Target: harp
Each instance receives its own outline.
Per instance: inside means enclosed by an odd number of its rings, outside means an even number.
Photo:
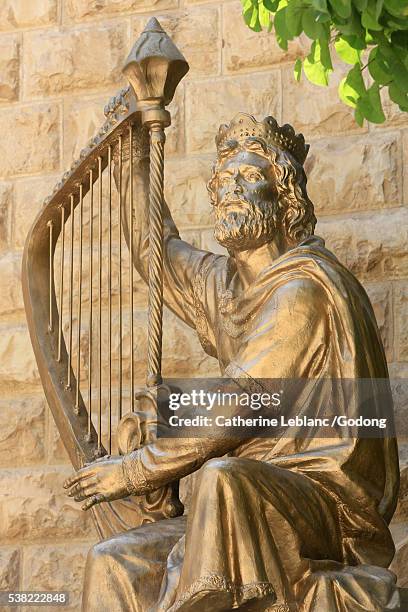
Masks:
[[[105,108],[106,121],[46,200],[26,239],[22,272],[25,309],[32,343],[46,397],[67,452],[75,469],[112,451],[127,452],[145,444],[154,433],[154,414],[155,394],[161,382],[162,301],[162,214],[164,159],[164,128],[170,124],[170,116],[165,107],[172,99],[178,83],[188,71],[188,64],[154,17],[149,22],[127,59],[124,69],[130,85],[118,93]],[[135,392],[134,290],[135,282],[132,246],[133,168],[135,149],[146,146],[150,163],[148,359],[146,390]],[[141,524],[182,514],[184,508],[178,499],[178,482],[142,497],[131,497],[94,506],[92,510],[99,535],[104,538]],[[125,198],[122,187],[126,159],[128,159],[129,187]],[[117,427],[120,422],[126,443],[117,442]],[[127,208],[129,222],[125,231],[124,212]]]

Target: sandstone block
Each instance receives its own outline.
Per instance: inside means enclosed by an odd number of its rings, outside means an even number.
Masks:
[[[13,189],[11,184],[6,182],[1,181],[0,184],[0,252],[8,248],[10,240],[10,220],[12,209],[12,199]]]
[[[12,219],[11,242],[13,248],[19,249],[23,248],[29,231],[35,218],[40,210],[46,197],[51,194],[54,186],[60,178],[58,174],[39,178],[30,178],[17,181],[14,186],[14,199],[11,213]]]
[[[308,176],[308,193],[316,208],[317,215],[350,210],[362,210],[396,205],[402,203],[402,181],[401,154],[398,134],[377,132],[369,137],[343,138],[313,142],[304,168]]]
[[[59,167],[59,107],[55,104],[32,105],[0,111],[0,132],[2,136],[0,144],[0,176],[6,176],[30,173],[51,172]]]
[[[53,418],[51,414],[49,414],[48,423],[48,451],[49,463],[63,463],[71,465],[69,458],[64,446],[60,435]]]
[[[395,339],[396,361],[408,361],[408,283],[406,281],[395,284],[395,324],[396,328],[395,333]]]
[[[25,383],[32,384],[38,382],[39,378],[36,364],[28,332],[25,326],[2,328],[0,335],[0,382],[13,384],[20,383]]]
[[[209,360],[201,347],[196,331],[192,329],[173,315],[166,312],[164,324],[163,347],[163,375],[169,377],[191,377],[210,376],[209,364]],[[215,365],[213,366],[219,374],[218,362],[213,359]]]
[[[182,240],[184,240],[193,246],[197,248],[200,248],[200,231],[197,229],[188,229],[184,228],[179,232]]]
[[[24,307],[23,302],[21,283],[21,255],[9,252],[0,257],[0,276],[2,279],[2,290],[0,293],[0,315],[15,314],[19,311],[22,316],[24,316],[22,311]]]
[[[237,112],[245,112],[262,117],[270,113],[280,120],[280,71],[272,71],[267,73],[248,76],[231,77],[218,81],[206,81],[190,82],[186,84],[186,101],[187,149],[191,152],[215,151],[214,139],[220,123],[229,122]]]
[[[374,280],[397,278],[402,278],[406,276],[408,271],[408,258],[406,247],[408,236],[408,210],[403,208],[397,208],[386,211],[379,211],[375,213],[362,213],[347,217],[320,220],[317,225],[316,233],[326,239],[326,244],[338,257],[342,263],[361,279]]]
[[[390,363],[393,359],[394,348],[393,335],[393,322],[392,299],[392,288],[390,284],[374,283],[366,283],[365,287],[372,304],[383,343],[386,353],[387,359]]]
[[[384,87],[381,92],[381,97],[383,109],[386,118],[386,122],[382,124],[375,125],[375,129],[389,128],[390,126],[394,126],[400,128],[404,128],[408,127],[408,120],[407,113],[400,110],[397,104],[394,103],[389,97],[388,93],[388,89]]]
[[[408,363],[389,363],[389,373],[394,405],[395,425],[398,442],[400,473],[401,480],[398,505],[393,520],[395,522],[408,521],[408,443],[406,442],[408,430],[406,416],[408,412]]]
[[[18,548],[6,547],[0,547],[0,590],[3,591],[18,589],[20,580],[20,565],[21,561],[20,556],[20,551]]]
[[[44,26],[56,23],[57,19],[57,10],[58,0],[35,0],[35,2],[28,0],[2,0],[2,9],[0,15],[0,30],[5,30],[17,28],[22,28],[40,26]]]
[[[289,122],[295,128],[296,132],[303,132],[307,143],[310,137],[321,136],[343,133],[363,133],[367,128],[360,128],[354,120],[353,109],[345,105],[339,100],[337,90],[339,82],[343,76],[341,69],[337,66],[335,72],[331,75],[329,87],[320,87],[309,82],[304,75],[298,84],[293,75],[293,67],[282,68],[282,89],[283,93],[282,112],[283,123]]]
[[[206,186],[211,174],[212,160],[211,156],[203,158],[191,158],[188,163],[182,164],[178,161],[169,161],[166,165],[166,178],[165,182],[166,188],[166,199],[175,222],[178,227],[182,227],[194,225],[208,225],[212,222],[210,201]]]
[[[15,35],[3,35],[0,45],[0,102],[9,102],[18,99],[19,89],[20,48],[19,37]]]
[[[295,61],[296,57],[302,57],[307,53],[311,43],[307,37],[300,37],[289,43],[287,53],[277,45],[275,34],[266,31],[258,32],[253,31],[245,24],[242,14],[242,3],[234,2],[223,3],[223,64],[228,72],[234,72],[251,69],[263,69],[278,64]]]
[[[171,113],[171,125],[166,130],[166,140],[165,153],[166,157],[173,155],[180,155],[184,153],[185,149],[185,132],[184,123],[185,111],[184,96],[185,86],[183,84],[179,86],[171,103],[168,107],[169,112]]]
[[[0,465],[7,466],[16,466],[36,462],[41,462],[45,456],[45,400],[41,397],[31,397],[22,399],[5,399],[0,401]]]
[[[68,0],[67,5],[67,14],[72,19],[78,20],[99,15],[113,15],[117,14],[122,15],[127,11],[136,12],[145,12],[152,11],[156,12],[161,10],[175,8],[178,6],[178,0],[117,0],[113,2],[110,0],[99,0],[96,2],[93,0]]]
[[[27,542],[33,542],[51,538],[54,541],[69,539],[69,540],[90,538],[94,537],[91,515],[82,511],[80,505],[68,498],[62,486],[65,478],[72,473],[72,468],[59,466],[58,468],[34,468],[14,470],[3,470],[0,479],[1,499],[0,503],[2,518],[0,529],[0,537],[5,538],[10,541]]]
[[[26,65],[31,68],[25,72],[24,94],[26,98],[53,95],[86,89],[87,90],[98,89],[126,82],[121,73],[124,59],[128,51],[127,37],[124,24],[98,26],[87,29],[49,32],[37,31],[27,34],[24,52],[24,60]]]
[[[221,43],[219,33],[219,11],[212,7],[200,7],[169,14],[158,15],[159,22],[186,58],[190,66],[189,76],[202,76],[219,73],[220,65]],[[133,29],[132,40],[136,40],[143,30],[146,24],[146,17],[137,17],[133,22]]]
[[[25,549],[25,575],[23,585],[24,590],[65,591],[69,593],[69,606],[64,606],[64,610],[79,610],[80,606],[84,575],[84,571],[87,553],[93,542],[82,544],[58,546],[52,545],[30,546]],[[28,612],[30,608],[26,607]]]
[[[64,137],[64,168],[69,168],[74,160],[79,159],[81,150],[87,144],[89,140],[95,136],[105,120],[104,113],[104,107],[108,100],[108,96],[84,100],[82,96],[75,99],[69,99],[64,101],[64,113],[63,117]]]
[[[212,228],[210,229],[202,230],[201,235],[201,248],[217,254],[228,255],[228,254],[225,248],[218,244],[214,237],[214,233]]]

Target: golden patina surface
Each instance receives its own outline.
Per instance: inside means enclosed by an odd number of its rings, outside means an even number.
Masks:
[[[200,468],[192,494],[188,516],[164,519],[119,533],[95,546],[89,553],[83,601],[84,611],[180,611],[268,610],[314,612],[328,611],[399,610],[400,604],[393,574],[387,570],[395,551],[388,525],[395,508],[398,489],[398,460],[394,438],[354,438],[310,436],[301,440],[287,437],[242,439],[224,437],[193,439],[153,439],[137,437],[134,451],[128,441],[141,424],[135,416],[133,427],[127,416],[120,426],[119,446],[124,455],[107,457],[80,469],[65,483],[69,494],[89,508],[132,496],[149,496]],[[155,313],[149,331],[153,341],[147,383],[160,382],[161,302],[161,273],[164,301],[186,324],[196,329],[206,352],[217,358],[225,379],[322,379],[371,379],[375,398],[376,380],[388,378],[387,366],[373,310],[361,285],[314,233],[316,220],[307,191],[303,164],[309,148],[290,126],[280,127],[271,116],[260,122],[242,112],[217,133],[217,160],[208,186],[215,217],[215,237],[228,251],[228,257],[197,249],[181,239],[167,205],[162,200],[164,128],[167,120],[162,105],[155,102],[149,112],[143,99],[141,121],[151,129],[151,173],[144,157],[133,154],[131,132],[127,158],[113,156],[116,180],[124,206],[122,222],[134,266],[150,287],[150,313]],[[359,403],[349,404],[347,394],[338,398],[339,412],[358,417]],[[306,413],[302,403],[291,405],[288,415]],[[152,254],[152,217],[156,226],[156,260]],[[138,88],[140,75],[133,72],[132,87]],[[374,411],[380,416],[384,409],[378,398]],[[160,93],[163,102],[171,95]]]

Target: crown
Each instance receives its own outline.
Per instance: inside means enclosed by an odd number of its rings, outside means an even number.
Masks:
[[[280,127],[277,122],[273,117],[269,116],[259,122],[252,116],[244,113],[238,113],[230,123],[221,125],[215,140],[218,149],[222,148],[225,142],[229,140],[235,140],[239,142],[243,142],[250,137],[258,137],[265,141],[267,145],[273,145],[284,151],[288,152],[302,165],[303,165],[310,147],[306,144],[303,134],[296,134],[292,126],[287,124]]]

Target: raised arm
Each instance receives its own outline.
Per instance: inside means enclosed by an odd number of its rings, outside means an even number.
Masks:
[[[164,252],[163,287],[164,301],[169,308],[191,327],[195,328],[194,289],[194,280],[204,262],[211,254],[196,248],[181,239],[166,202],[164,208]],[[146,149],[146,143],[141,142],[141,132],[135,135],[134,147],[133,180],[133,231],[132,240],[134,264],[144,281],[148,283],[149,241],[149,159],[142,156],[141,151]],[[130,249],[129,228],[129,155],[124,150],[122,168],[122,225],[126,243]],[[114,176],[116,185],[119,190],[119,161],[116,157],[114,169]]]

